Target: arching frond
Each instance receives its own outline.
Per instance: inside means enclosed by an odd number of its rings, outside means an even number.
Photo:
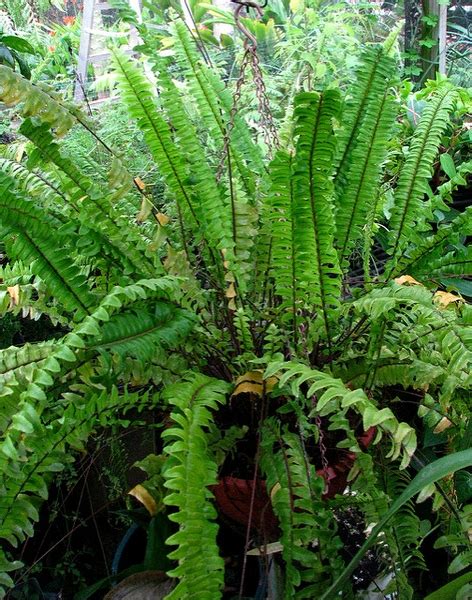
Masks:
[[[38,171],[31,171],[23,164],[11,159],[5,158],[0,158],[0,170],[14,179],[17,187],[26,195],[33,198],[43,206],[51,214],[61,221],[66,221],[65,215],[70,213],[73,209],[68,203],[68,199],[58,186],[53,184],[47,176],[43,175]]]
[[[298,282],[300,296],[304,294],[308,305],[312,305],[319,313],[327,339],[330,340],[330,326],[339,305],[341,277],[338,258],[334,244],[333,189],[331,180],[335,142],[333,134],[333,119],[339,115],[339,94],[332,89],[322,94],[310,93],[301,93],[296,97],[294,114],[296,119],[295,135],[296,141],[296,153],[293,169],[293,182],[296,200],[293,208],[294,232],[293,236],[295,253],[298,264]]]
[[[385,158],[390,134],[395,116],[393,97],[386,88],[382,94],[380,89],[367,105],[358,136],[351,155],[345,183],[337,186],[336,239],[341,264],[346,265],[354,245],[361,239],[369,211],[372,206],[372,199],[377,196],[381,165]],[[383,87],[387,88],[389,80],[385,79]]]
[[[392,257],[386,267],[386,272],[389,277],[412,237],[414,227],[422,208],[422,201],[425,191],[426,182],[431,175],[432,164],[436,156],[442,133],[447,125],[450,113],[455,103],[456,94],[452,88],[444,86],[428,104],[424,110],[417,128],[412,139],[408,156],[401,173],[394,197],[394,205],[390,219],[389,252]]]
[[[158,262],[150,259],[147,255],[146,243],[137,229],[130,221],[129,215],[120,214],[118,210],[112,205],[110,195],[95,188],[92,181],[78,170],[70,159],[62,155],[60,146],[54,140],[47,126],[36,126],[31,120],[27,120],[20,126],[20,132],[34,143],[37,152],[29,158],[32,164],[39,158],[50,162],[58,168],[63,177],[62,190],[74,208],[84,216],[80,217],[88,223],[84,227],[95,232],[99,235],[94,241],[92,236],[92,242],[103,246],[104,253],[123,263],[126,271],[136,272],[140,275],[154,275],[159,266]]]
[[[168,596],[169,600],[191,597],[203,600],[213,600],[219,597],[223,584],[223,560],[218,554],[216,543],[217,526],[214,522],[217,514],[211,502],[212,494],[207,487],[216,483],[217,466],[209,451],[206,433],[212,420],[212,411],[225,401],[225,397],[229,390],[228,384],[195,373],[188,375],[187,381],[170,386],[165,390],[164,397],[173,409],[171,416],[174,425],[163,433],[166,443],[165,450],[169,457],[164,473],[165,486],[170,491],[163,502],[178,509],[169,518],[178,524],[179,530],[168,539],[166,543],[178,547],[169,554],[170,558],[178,560],[178,566],[168,573],[172,577],[178,577],[179,583]]]
[[[54,228],[54,219],[45,217],[34,205],[23,198],[14,189],[13,179],[0,172],[0,190],[1,224],[18,234],[12,242],[10,254],[26,263],[32,261],[32,269],[46,284],[57,299],[62,302],[66,310],[75,312],[78,319],[91,312],[96,300],[88,288],[85,278],[69,256],[64,254],[62,247],[68,245],[65,240],[58,236]]]
[[[394,264],[392,263],[391,277],[395,277],[400,274],[405,273],[413,273],[422,271],[427,272],[426,265],[429,263],[434,263],[444,257],[444,249],[448,244],[455,243],[460,236],[467,236],[472,234],[472,207],[468,207],[464,212],[459,214],[449,223],[441,225],[436,233],[428,236],[423,240],[417,243],[413,243]]]
[[[79,110],[72,106],[66,107],[60,95],[44,83],[35,84],[10,68],[4,65],[0,65],[0,100],[10,107],[21,103],[21,111],[24,117],[38,117],[54,129],[58,136],[64,135],[76,123],[75,111],[79,115]],[[86,117],[82,115],[84,122]]]
[[[349,184],[349,173],[353,160],[352,154],[358,142],[358,137],[363,134],[364,127],[375,128],[376,116],[371,120],[366,116],[376,109],[371,105],[381,102],[390,81],[395,74],[395,63],[388,55],[388,48],[378,45],[364,50],[360,58],[360,65],[356,73],[355,82],[349,90],[349,97],[344,106],[342,118],[342,129],[339,135],[339,139],[335,161],[335,184],[338,196],[342,193],[345,186]]]

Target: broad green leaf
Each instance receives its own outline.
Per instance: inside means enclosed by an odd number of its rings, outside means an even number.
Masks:
[[[468,567],[472,564],[472,551],[466,551],[468,552],[463,552],[456,556],[451,563],[448,568],[448,573],[454,574],[459,572]]]
[[[458,470],[472,466],[472,448],[461,452],[456,453],[443,457],[424,467],[415,477],[400,496],[396,500],[381,520],[373,530],[371,534],[347,566],[323,595],[319,600],[332,600],[343,587],[366,553],[375,543],[378,536],[392,516],[407,502],[424,488],[429,485]]]
[[[26,40],[17,36],[11,35],[1,36],[0,42],[11,49],[15,50],[19,52],[31,54],[35,54],[36,52],[32,45]]]
[[[449,154],[445,153],[440,155],[440,159],[441,167],[446,174],[451,180],[457,174],[454,162],[452,158]]]
[[[457,578],[443,586],[434,592],[428,595],[424,600],[456,600],[456,596],[459,590],[465,585],[472,581],[472,569],[471,571]]]

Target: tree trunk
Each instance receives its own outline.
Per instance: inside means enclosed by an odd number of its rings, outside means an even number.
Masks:
[[[423,23],[421,36],[423,43],[420,47],[420,51],[422,67],[422,75],[421,80],[434,79],[438,70],[439,56],[438,40],[439,38],[439,5],[437,0],[423,0],[423,16],[428,17],[436,21],[435,24]]]
[[[421,72],[415,72],[419,56],[418,51],[418,41],[421,29],[421,15],[422,13],[420,0],[404,0],[404,8],[405,30],[404,42],[405,62],[406,73],[409,74],[413,81],[417,81]]]

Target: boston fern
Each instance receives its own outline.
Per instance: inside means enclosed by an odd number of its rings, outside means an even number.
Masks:
[[[400,110],[395,100],[396,69],[388,44],[365,49],[356,79],[344,96],[337,90],[303,91],[295,96],[290,137],[269,163],[251,128],[235,115],[222,175],[218,176],[232,105],[231,95],[215,70],[203,63],[183,23],[173,26],[173,63],[156,53],[151,60],[159,94],[134,61],[116,49],[113,56],[120,94],[145,139],[167,191],[162,199],[152,198],[133,171],[133,162],[98,139],[109,167],[108,186],[97,185],[62,150],[60,138],[76,125],[96,136],[91,120],[46,87],[39,87],[0,65],[0,99],[24,115],[20,133],[28,142],[23,160],[7,155],[0,160],[0,225],[6,262],[1,268],[0,309],[35,317],[43,313],[60,326],[62,337],[0,351],[0,538],[5,542],[0,555],[0,584],[6,589],[13,584],[8,572],[19,568],[14,549],[31,535],[55,472],[63,468],[95,428],[119,421],[129,408],[158,409],[172,425],[164,431],[166,505],[178,529],[169,539],[170,575],[179,581],[169,598],[219,598],[223,587],[224,564],[219,555],[212,488],[219,480],[213,438],[223,411],[237,411],[236,381],[245,381],[244,393],[255,402],[259,422],[243,432],[256,448],[248,478],[263,479],[280,526],[285,566],[284,598],[319,598],[345,564],[334,509],[318,466],[327,460],[323,440],[330,436],[336,456],[351,457],[347,470],[353,495],[342,498],[359,506],[369,520],[379,520],[390,504],[389,488],[381,485],[374,459],[393,461],[388,468],[406,470],[417,445],[415,429],[401,417],[392,389],[413,389],[425,427],[433,428],[447,413],[453,435],[461,435],[461,420],[467,413],[472,347],[471,308],[458,297],[445,309],[435,291],[441,276],[470,274],[472,254],[462,243],[472,232],[471,208],[438,225],[431,218],[435,197],[425,198],[425,190],[457,92],[445,82],[429,100],[409,145],[399,179],[391,182],[383,169]],[[388,535],[390,562],[404,591],[410,589],[401,536]],[[370,451],[361,439],[364,431],[374,432]],[[386,212],[381,208],[393,193],[393,206]],[[413,557],[422,565],[418,548]]]

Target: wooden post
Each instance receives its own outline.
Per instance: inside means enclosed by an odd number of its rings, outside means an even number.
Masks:
[[[438,0],[423,0],[423,16],[436,17],[437,21],[433,27],[423,23],[422,32],[422,39],[428,38],[436,42],[432,47],[421,47],[421,54],[423,61],[423,75],[422,79],[434,79],[437,72],[446,74],[446,52],[447,16],[447,5],[438,2]]]
[[[446,66],[447,44],[447,8],[448,8],[446,4],[441,4],[439,7],[438,42],[439,64],[439,73],[445,75],[446,73]]]
[[[95,0],[84,0],[82,22],[80,41],[78,63],[76,74],[76,80],[74,94],[74,99],[78,102],[83,100],[85,96],[84,92],[87,76],[87,68],[90,49],[93,22],[93,18],[95,6]]]
[[[99,17],[103,10],[110,10],[110,5],[104,0],[84,0],[84,4],[80,42],[78,64],[76,74],[76,82],[74,92],[74,100],[79,102],[85,99],[85,87],[87,76],[88,65],[92,63],[97,65],[108,62],[110,58],[110,52],[106,51],[101,51],[91,55],[92,41],[92,36],[105,37],[121,37],[123,34],[119,32],[111,32],[93,28],[94,21],[94,17]],[[129,32],[128,48],[124,53],[133,55],[132,47],[143,43],[135,26],[131,24]],[[142,22],[141,0],[129,0],[129,6],[135,11],[138,24]],[[155,77],[148,63],[145,60],[144,65],[145,72],[152,83],[155,83]]]
[[[221,23],[215,23],[213,27],[213,32],[215,37],[219,40],[222,34],[230,36],[234,34],[234,28],[231,24]],[[235,5],[231,0],[213,0],[214,5],[218,8],[234,13]]]

